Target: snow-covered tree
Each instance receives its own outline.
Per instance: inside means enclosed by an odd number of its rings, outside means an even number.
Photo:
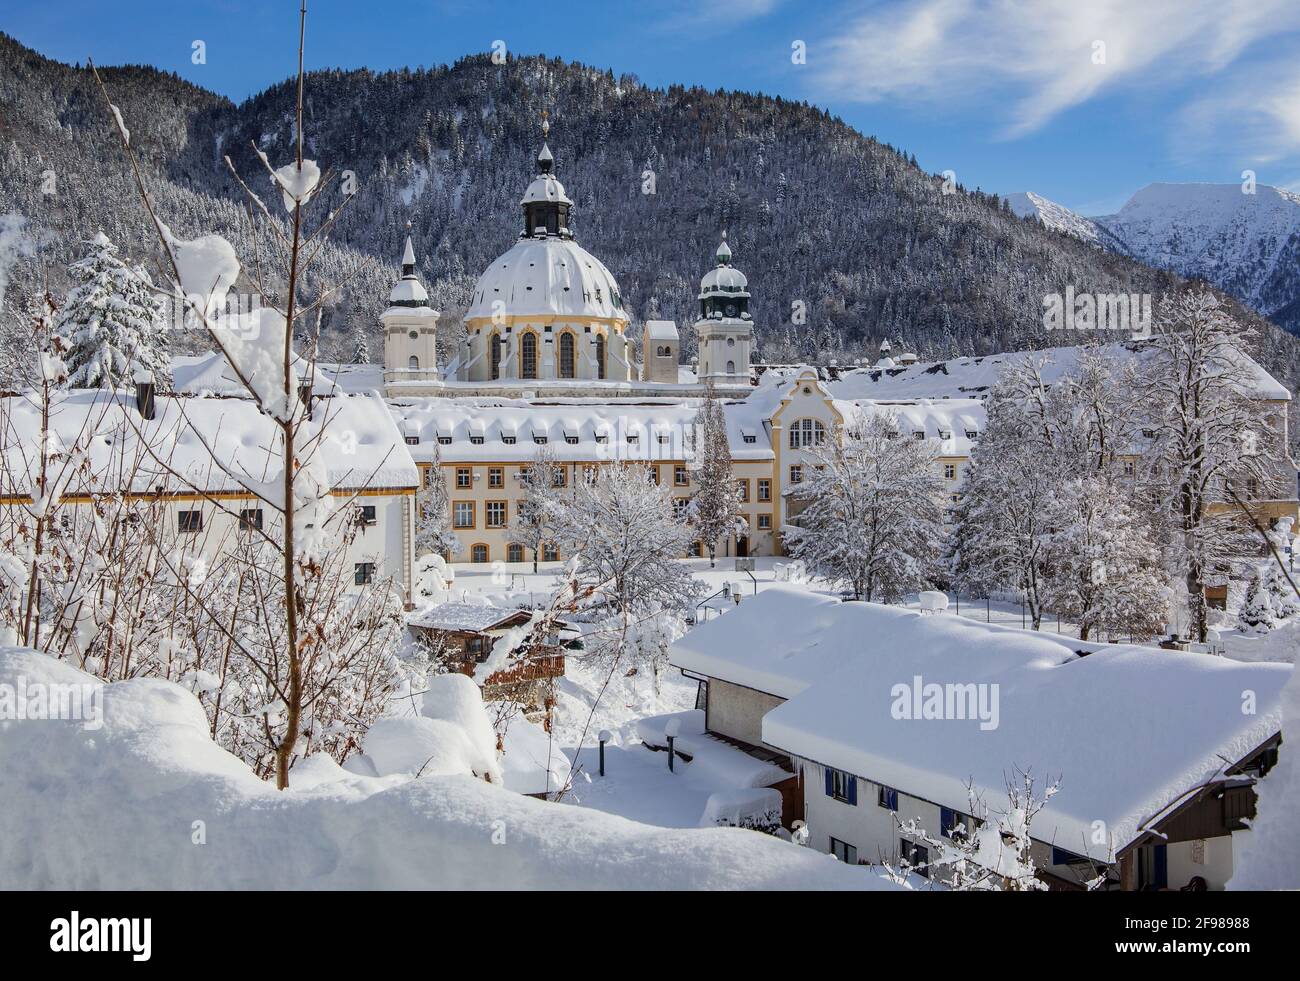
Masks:
[[[1059,615],[1078,623],[1081,640],[1103,631],[1110,637],[1125,635],[1140,641],[1160,634],[1167,619],[1166,598],[1160,555],[1152,539],[1150,527],[1126,488],[1103,475],[1070,480],[1060,487],[1047,510],[1049,563],[1043,591],[1044,602]]]
[[[557,461],[554,452],[548,444],[540,444],[526,472],[526,489],[524,497],[519,501],[507,531],[507,541],[531,550],[533,561],[533,571],[537,572],[540,554],[544,546],[554,541],[561,508],[568,495],[566,468]]]
[[[369,332],[359,324],[353,332],[352,363],[358,365],[367,365],[371,363],[371,358],[369,344]]]
[[[416,507],[415,553],[418,557],[426,553],[454,555],[461,550],[461,543],[452,528],[449,498],[442,470],[439,450],[435,442],[431,465],[423,472],[424,478],[417,493]]]
[[[696,536],[708,552],[711,568],[714,564],[719,540],[728,535],[741,532],[738,491],[733,471],[725,415],[721,405],[710,386],[698,412],[695,424],[694,453],[690,465],[697,488],[686,511]]]
[[[813,574],[850,589],[855,599],[896,601],[906,593],[927,587],[935,571],[942,534],[942,482],[937,473],[934,447],[923,441],[903,438],[896,420],[888,414],[872,413],[848,419],[842,431],[815,450],[803,481],[795,486],[792,497],[807,504],[798,517],[799,527],[785,537],[792,554]]]
[[[1276,619],[1271,591],[1265,583],[1264,575],[1257,569],[1251,576],[1241,605],[1238,612],[1238,622],[1245,629],[1264,634],[1276,627]]]
[[[1235,508],[1221,506],[1235,497],[1244,500],[1269,494],[1282,480],[1278,424],[1270,424],[1250,395],[1258,381],[1245,354],[1254,331],[1237,324],[1210,291],[1191,289],[1172,298],[1161,307],[1150,344],[1153,353],[1145,379],[1147,424],[1162,512],[1168,516],[1166,552],[1171,574],[1183,582],[1188,634],[1204,643],[1209,628],[1204,588],[1212,575],[1231,557],[1249,553],[1251,528]]]
[[[1015,777],[1007,777],[1007,801],[1005,809],[992,813],[971,785],[968,789],[968,812],[948,835],[937,837],[914,818],[905,821],[897,820],[899,833],[905,838],[924,847],[929,855],[925,863],[916,863],[902,855],[897,865],[885,862],[886,877],[908,888],[914,888],[913,872],[922,872],[955,891],[1044,891],[1048,884],[1038,877],[1032,854],[1031,824],[1043,807],[1059,790],[1059,780],[1048,785],[1040,798],[1034,794],[1034,778],[1027,772],[1017,770]],[[1102,882],[1099,877],[1088,884],[1093,889]]]
[[[1028,399],[1018,377],[995,384],[986,402],[987,424],[974,451],[954,517],[955,526],[949,542],[949,557],[953,578],[958,587],[986,594],[999,589],[1021,591],[1034,629],[1041,625],[1049,558],[1051,523],[1049,514],[1060,472],[1047,430],[1046,393]]]
[[[150,370],[158,387],[170,385],[170,362],[165,346],[165,317],[162,297],[154,290],[150,277],[141,265],[129,266],[117,256],[118,248],[101,231],[88,243],[89,253],[67,269],[73,284],[60,309],[55,331],[67,338],[70,346],[66,359],[72,387],[111,387],[130,384],[134,369]]]

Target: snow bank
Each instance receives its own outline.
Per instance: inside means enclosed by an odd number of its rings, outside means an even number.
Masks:
[[[709,797],[700,821],[700,827],[726,826],[765,829],[774,829],[780,826],[783,808],[781,793],[773,788],[749,788],[718,791]]]
[[[876,875],[763,835],[737,829],[675,830],[653,828],[598,812],[537,801],[461,775],[399,781],[351,774],[329,764],[299,763],[304,785],[280,793],[211,741],[203,713],[193,696],[175,684],[154,680],[135,680],[103,686],[103,727],[94,731],[72,721],[0,721],[0,880],[12,889],[207,889],[274,888],[609,889],[896,888]],[[92,677],[28,649],[0,648],[0,685],[16,685],[19,680],[99,685]]]
[[[701,710],[692,710],[640,719],[636,726],[638,736],[649,746],[666,748],[671,728],[676,724],[676,731],[672,732],[675,751],[692,757],[690,762],[681,764],[684,774],[720,787],[743,789],[765,787],[790,777],[790,773],[776,765],[756,758],[733,746],[705,732],[705,713]]]
[[[510,720],[504,736],[503,751],[500,762],[506,788],[520,794],[538,794],[553,793],[567,785],[571,774],[571,764],[559,746],[542,727],[520,716]]]

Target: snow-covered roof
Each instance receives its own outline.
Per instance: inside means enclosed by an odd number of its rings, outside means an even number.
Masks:
[[[695,628],[673,647],[670,660],[677,666],[789,699],[763,717],[763,741],[776,748],[960,811],[969,811],[967,783],[972,782],[992,810],[1005,798],[1005,776],[1019,769],[1032,771],[1039,783],[1060,777],[1060,790],[1034,822],[1033,837],[1106,862],[1186,794],[1270,739],[1280,728],[1279,693],[1293,669],[1288,665],[1242,663],[1208,655],[1076,641],[1068,637],[992,625],[946,613],[926,615],[899,607],[839,600],[794,588],[773,587],[723,616]],[[977,719],[911,719],[894,710],[902,692],[909,707],[916,678],[921,684],[988,685],[988,705],[996,692],[996,726],[986,727]],[[1096,821],[1104,821],[1109,844],[1091,844]],[[1243,692],[1253,692],[1253,713],[1243,712]]]
[[[980,399],[966,398],[944,400],[924,398],[905,400],[859,399],[855,400],[833,399],[832,403],[845,419],[849,420],[860,414],[887,414],[893,416],[904,437],[914,437],[919,433],[926,438],[939,441],[940,456],[970,456],[978,436],[987,426],[987,413]]]
[[[720,293],[728,295],[748,297],[747,286],[747,278],[739,270],[729,266],[718,266],[704,275],[701,280],[699,299],[703,299],[709,295]]]
[[[618,285],[606,266],[571,239],[555,236],[521,238],[482,273],[475,287],[472,303],[465,315],[466,320],[498,316],[584,316],[628,320]]]
[[[271,479],[278,471],[279,427],[249,399],[208,396],[155,396],[155,419],[142,419],[132,391],[72,390],[54,395],[50,426],[62,448],[84,447],[89,459],[89,473],[62,489],[65,494],[111,489],[141,492],[159,489],[185,491],[193,485],[204,491],[239,491]],[[323,426],[323,437],[308,443],[305,452],[322,454],[331,486],[339,489],[419,487],[419,472],[382,399],[374,394],[317,399],[313,407],[314,421]],[[36,398],[21,395],[0,399],[0,423],[6,467],[4,493],[28,493],[39,462],[40,408]],[[168,468],[175,470],[182,478],[168,475]]]
[[[407,276],[397,281],[392,288],[389,295],[390,304],[399,306],[417,304],[428,304],[428,293],[418,279],[413,276]]]
[[[458,632],[482,632],[491,630],[520,616],[528,616],[527,611],[481,604],[459,603],[437,603],[413,614],[407,620],[408,625],[419,628]]]
[[[552,202],[568,204],[572,204],[562,184],[553,173],[539,174],[529,185],[520,203],[525,204],[540,202]],[[549,155],[549,150],[544,148],[543,152]]]
[[[1053,348],[1029,352],[1015,352],[902,366],[886,359],[874,367],[842,372],[837,380],[828,384],[829,393],[835,398],[852,399],[864,398],[885,399],[924,397],[937,398],[979,397],[987,393],[1005,370],[1029,357],[1050,359],[1041,370],[1044,382],[1051,385],[1076,369],[1083,346]],[[1249,393],[1257,398],[1290,400],[1288,390],[1253,360],[1243,355],[1243,362],[1251,379]],[[1149,345],[1115,343],[1098,347],[1103,355],[1138,359],[1148,357],[1152,350]]]
[[[676,322],[669,320],[647,320],[644,325],[644,334],[647,339],[656,340],[679,340],[679,334]]]
[[[546,447],[559,461],[634,460],[681,460],[693,435],[700,399],[649,400],[549,399],[545,401],[472,397],[448,398],[390,399],[390,409],[404,432],[420,434],[421,445],[408,447],[419,462],[430,460],[439,435],[452,440],[436,447],[442,462],[509,461],[526,462],[534,458],[541,446],[534,439],[544,437]],[[772,400],[751,395],[748,399],[722,402],[734,460],[766,460],[774,456],[764,421],[773,409]],[[515,436],[515,443],[503,442],[502,436]],[[753,436],[753,442],[745,440],[745,431]],[[471,437],[482,437],[483,442],[471,442]]]

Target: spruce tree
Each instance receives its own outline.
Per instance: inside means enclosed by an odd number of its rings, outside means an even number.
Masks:
[[[118,249],[101,231],[89,243],[88,255],[67,267],[73,283],[61,309],[55,330],[69,341],[70,349],[66,359],[72,387],[110,387],[130,383],[133,368],[150,369],[159,388],[171,385],[170,363],[164,344],[165,321],[162,298],[154,292],[150,278],[142,266],[129,266],[117,256]]]
[[[697,489],[689,508],[690,519],[698,534],[698,539],[708,551],[711,568],[714,564],[718,540],[731,532],[743,533],[736,482],[733,473],[725,414],[710,386],[696,418],[694,474]]]

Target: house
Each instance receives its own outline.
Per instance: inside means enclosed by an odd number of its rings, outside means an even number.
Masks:
[[[905,608],[854,602],[778,587],[691,631],[670,651],[670,662],[704,683],[706,730],[782,753],[800,779],[811,846],[856,862],[927,858],[916,841],[899,830],[910,818],[934,837],[947,833],[970,817],[972,790],[990,814],[1005,806],[1007,776],[1029,771],[1041,788],[1059,779],[1059,792],[1047,801],[1030,828],[1039,875],[1055,888],[1078,888],[1102,876],[1106,888],[1222,887],[1232,873],[1234,844],[1254,812],[1254,784],[1276,761],[1280,739],[1279,693],[1293,669],[1288,665],[1240,663],[1208,655],[1097,643],[983,623],[945,613],[926,615]]]
[[[121,498],[137,520],[149,521],[158,541],[176,551],[212,559],[246,544],[251,529],[274,526],[276,513],[263,498],[274,495],[280,467],[278,425],[251,400],[197,392],[155,393],[151,382],[141,381],[132,389],[56,390],[49,405],[48,442],[56,461],[46,472],[65,529],[91,517],[93,502]],[[348,540],[344,571],[358,585],[389,580],[408,598],[412,583],[415,501],[420,475],[384,401],[376,394],[338,394],[313,400],[312,421],[297,449],[303,465],[318,465],[329,487],[330,521],[354,520],[355,532]],[[0,534],[33,518],[41,468],[42,408],[38,398],[30,393],[0,397]]]
[[[534,620],[533,611],[469,603],[437,603],[408,617],[407,625],[412,634],[424,642],[448,670],[475,677],[477,667],[487,661],[495,644],[511,632],[528,626]],[[510,668],[496,671],[480,681],[485,701],[513,701],[522,705],[529,719],[543,718],[549,731],[551,709],[554,704],[554,681],[564,675],[565,663],[564,648],[573,635],[566,622],[556,621],[552,632],[539,643],[532,643],[521,661]]]

